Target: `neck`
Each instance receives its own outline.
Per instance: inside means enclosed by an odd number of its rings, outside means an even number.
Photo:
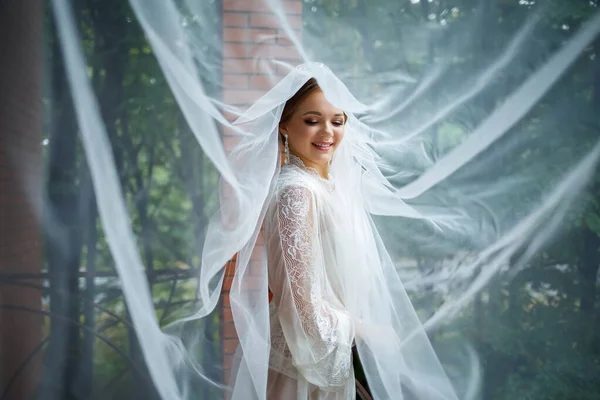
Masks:
[[[316,165],[316,164],[311,167],[315,169],[316,169],[319,174],[322,178],[327,180],[329,179],[328,172],[328,165]]]
[[[326,164],[318,164],[304,158],[305,157],[299,156],[295,156],[299,158],[306,167],[315,169],[322,178],[328,180],[329,178],[328,174],[329,166],[326,162]]]

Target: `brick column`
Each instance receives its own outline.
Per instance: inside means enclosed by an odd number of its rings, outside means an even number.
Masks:
[[[223,0],[222,22],[223,30],[223,98],[226,103],[243,106],[248,105],[265,93],[287,72],[283,69],[275,67],[269,60],[274,59],[296,65],[301,61],[299,55],[282,30],[276,16],[271,11],[268,5],[260,0]],[[235,267],[235,259],[228,263],[223,288],[222,308],[223,324],[223,345],[225,377],[227,383],[234,351],[239,343],[233,321],[229,298],[229,292]],[[289,23],[296,33],[301,37],[302,19],[302,0],[285,0],[281,2]],[[224,131],[224,142],[226,147],[232,146],[231,137]],[[262,234],[258,241],[256,254],[263,247]]]
[[[40,273],[42,262],[42,244],[35,203],[40,201],[43,175],[41,154],[42,126],[42,49],[43,1],[3,0],[0,4],[0,306],[24,307],[36,310],[41,310],[41,291],[9,284],[4,280],[9,274]],[[43,319],[40,315],[25,311],[4,308],[0,308],[0,396],[4,399],[28,399],[38,383],[41,354],[36,355],[20,372],[19,368],[41,341]]]

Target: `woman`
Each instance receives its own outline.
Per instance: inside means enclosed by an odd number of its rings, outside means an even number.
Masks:
[[[353,398],[354,383],[351,359],[351,348],[354,337],[354,325],[333,282],[327,278],[327,266],[336,260],[329,260],[331,241],[327,227],[334,225],[326,211],[335,190],[334,183],[329,177],[329,164],[344,135],[345,114],[326,100],[313,77],[286,103],[281,119],[280,130],[285,146],[285,162],[279,177],[276,194],[267,213],[265,233],[268,240],[269,286],[273,296],[271,303],[271,345],[268,399],[306,398],[327,399],[344,399]]]
[[[365,109],[328,68],[318,63],[307,63],[296,68],[240,116],[234,125],[246,133],[230,155],[231,165],[241,165],[245,182],[240,198],[257,199],[254,203],[237,201],[225,204],[223,215],[237,215],[240,219],[227,233],[228,237],[264,222],[266,263],[253,262],[253,275],[247,266],[254,255],[258,228],[238,253],[236,271],[230,293],[233,316],[240,341],[229,385],[232,399],[246,399],[250,390],[260,399],[352,399],[356,396],[352,361],[353,343],[374,399],[457,400],[456,394],[439,362],[372,219],[371,214],[423,218],[416,210],[404,203],[380,172],[379,160],[371,147],[374,133],[353,115]],[[273,297],[268,305],[260,302],[263,272]],[[284,163],[271,157],[277,150],[277,140],[284,145]],[[235,210],[261,210],[249,204],[264,204],[265,216]]]
[[[358,314],[348,307],[352,297],[360,297],[362,293],[353,289],[358,282],[360,266],[353,271],[354,265],[348,257],[357,243],[356,238],[369,233],[370,229],[357,197],[343,192],[337,187],[335,173],[330,173],[330,166],[344,139],[347,116],[341,109],[330,103],[314,78],[310,78],[286,103],[281,116],[279,130],[284,146],[284,162],[265,219],[265,235],[267,239],[269,287],[272,297],[270,304],[270,331],[271,343],[267,389],[267,399],[354,399],[356,391],[352,361],[352,348],[355,338],[364,340],[375,337],[387,351],[392,351],[399,346],[397,334],[391,326],[374,324],[367,330]],[[358,228],[359,236],[347,234]],[[349,225],[357,222],[365,224],[361,227]],[[351,258],[357,262],[362,258]]]

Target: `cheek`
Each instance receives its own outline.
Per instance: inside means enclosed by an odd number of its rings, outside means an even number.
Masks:
[[[312,142],[317,135],[318,133],[318,128],[312,126],[304,125],[297,130],[297,135],[296,136],[299,142],[308,143]]]
[[[312,142],[317,130],[310,126],[305,124],[298,124],[290,130],[294,133],[290,135],[290,143],[293,147],[298,148],[308,145]]]

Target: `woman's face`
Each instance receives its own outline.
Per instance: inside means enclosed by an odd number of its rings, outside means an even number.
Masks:
[[[298,106],[288,121],[280,126],[280,131],[288,136],[290,152],[301,158],[306,166],[317,167],[327,166],[333,154],[343,139],[345,124],[345,117],[343,111],[329,103],[321,90],[317,89],[308,95]]]

